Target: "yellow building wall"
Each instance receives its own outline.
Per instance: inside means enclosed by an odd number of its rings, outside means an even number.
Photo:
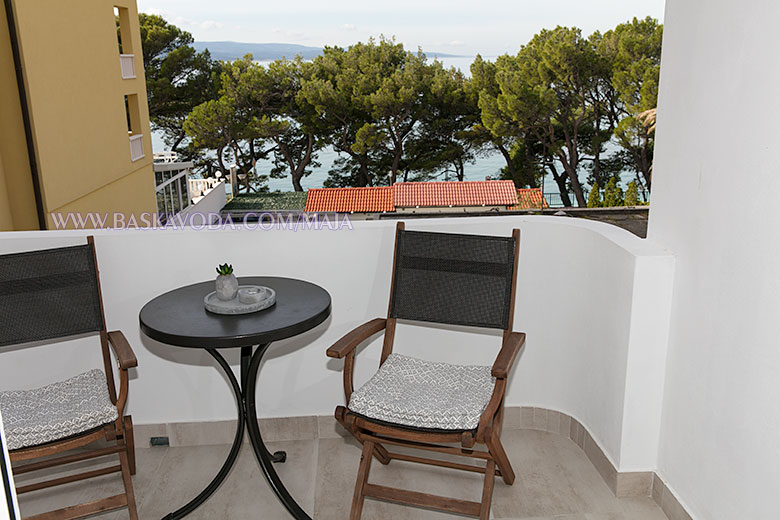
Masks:
[[[63,206],[48,214],[48,229],[98,228],[111,227],[151,227],[155,217],[156,207],[151,209],[146,202],[150,180],[144,175],[129,175],[102,187],[98,190]],[[117,210],[117,200],[123,201],[122,210]],[[79,225],[77,215],[81,215],[81,220],[85,225]]]
[[[8,201],[8,196],[5,179],[5,175],[2,160],[2,156],[0,156],[0,230],[13,230],[13,220]]]
[[[37,214],[28,157],[15,71],[6,16],[4,7],[0,7],[0,231],[19,230],[32,230],[39,229]]]
[[[108,211],[120,213],[155,211],[153,162],[137,10],[134,0],[80,0],[73,2],[58,0],[15,0],[17,23],[40,173],[42,194],[46,213],[70,211]],[[122,44],[134,51],[135,79],[122,79],[114,10],[114,6],[128,8],[131,41]],[[131,162],[124,95],[138,95],[139,116],[145,157]],[[121,187],[131,187],[124,193]]]

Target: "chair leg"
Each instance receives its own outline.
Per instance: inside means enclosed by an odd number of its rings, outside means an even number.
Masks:
[[[515,479],[515,475],[508,457],[495,430],[491,429],[488,429],[485,440],[488,450],[493,457],[500,470],[502,478],[507,485],[512,485]]]
[[[130,520],[138,520],[138,515],[136,506],[134,493],[127,452],[123,451],[119,453],[121,470],[122,477],[127,500],[127,504]]]
[[[357,477],[356,484],[351,507],[350,520],[360,520],[365,499],[364,492],[364,488],[368,480],[372,459],[372,455],[375,445],[370,441],[363,442],[363,447],[359,469]]]
[[[490,515],[493,491],[495,479],[495,470],[496,464],[492,459],[487,461],[482,497],[480,512],[480,520],[489,520]]]
[[[361,440],[356,433],[346,422],[345,418],[346,408],[338,406],[334,414],[336,419],[342,427],[350,433],[357,440],[362,443]],[[375,444],[374,451],[374,455],[379,462],[384,465],[388,465],[390,463],[391,459],[389,452],[380,444]]]
[[[132,418],[129,416],[124,416],[124,430],[125,432],[124,436],[127,447],[129,468],[131,476],[136,474],[136,463],[133,428]]]

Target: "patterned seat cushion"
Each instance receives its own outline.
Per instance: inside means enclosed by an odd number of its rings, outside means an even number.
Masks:
[[[8,446],[10,450],[36,445],[68,437],[114,421],[118,416],[117,408],[110,400],[105,375],[101,370],[95,369],[66,380],[35,389],[19,391],[0,391],[0,409],[3,417]]]
[[[490,366],[463,366],[437,362],[431,362],[393,353],[374,376],[363,386],[352,394],[349,404],[349,410],[365,417],[395,424],[420,428],[442,430],[470,430],[476,428],[480,417],[490,400],[495,385]]]

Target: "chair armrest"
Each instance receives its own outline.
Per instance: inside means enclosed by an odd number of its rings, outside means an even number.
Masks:
[[[509,373],[517,355],[523,347],[526,337],[526,333],[516,332],[511,332],[504,337],[502,347],[492,367],[492,376],[498,378],[506,378]]]
[[[112,347],[117,358],[120,370],[126,370],[137,366],[137,360],[134,353],[125,336],[121,331],[114,331],[107,334],[109,343]]]
[[[328,357],[341,359],[351,352],[361,343],[376,333],[386,328],[386,319],[380,318],[376,318],[359,326],[348,333],[335,343],[331,347],[327,349],[326,353]]]

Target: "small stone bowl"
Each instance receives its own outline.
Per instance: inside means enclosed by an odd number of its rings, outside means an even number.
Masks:
[[[238,298],[241,303],[248,304],[253,304],[259,302],[265,295],[265,291],[258,287],[248,287],[246,288],[239,288],[238,294]]]

